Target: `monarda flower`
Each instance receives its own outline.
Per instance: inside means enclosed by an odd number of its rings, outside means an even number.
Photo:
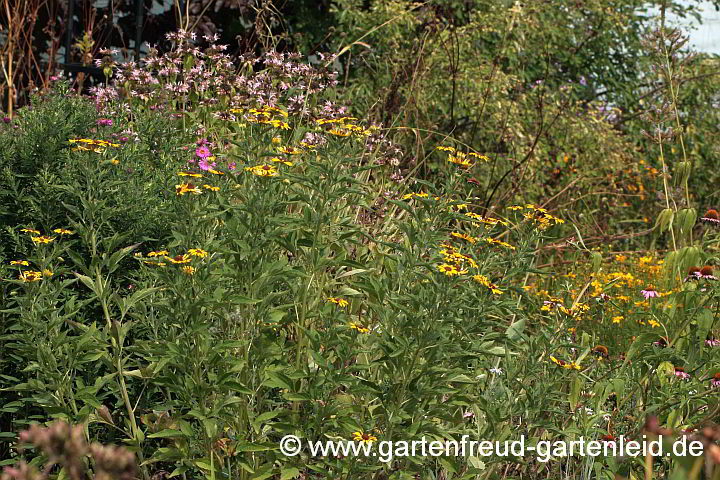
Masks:
[[[709,209],[705,214],[700,220],[703,222],[712,224],[716,226],[720,226],[720,214],[714,209]]]

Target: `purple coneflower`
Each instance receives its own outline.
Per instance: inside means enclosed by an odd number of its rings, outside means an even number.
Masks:
[[[720,388],[720,373],[716,373],[712,379],[711,378],[710,386],[713,388]]]
[[[711,347],[715,347],[720,346],[720,340],[715,339],[712,337],[709,338],[705,340],[705,345]]]
[[[711,266],[704,266],[700,271],[701,276],[703,279],[712,280],[718,280],[716,279],[718,278],[713,275],[713,267]]]
[[[701,267],[694,266],[690,268],[687,277],[683,280],[686,282],[698,280],[702,277],[701,271]]]
[[[709,209],[706,213],[700,220],[706,223],[710,223],[715,225],[716,226],[720,226],[720,214],[714,209]]]
[[[686,373],[683,367],[675,367],[675,373],[674,371],[675,376],[685,380],[691,378],[690,374]]]
[[[99,126],[112,126],[113,122],[112,119],[98,119],[95,123]]]
[[[645,299],[653,298],[659,296],[658,292],[652,287],[648,287],[647,289],[641,291],[641,292]]]

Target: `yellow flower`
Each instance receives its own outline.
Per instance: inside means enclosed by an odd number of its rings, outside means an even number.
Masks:
[[[622,323],[620,322],[625,319],[624,318],[623,316],[615,316],[612,318],[612,322],[613,324],[617,324]]]
[[[10,265],[14,265],[29,266],[29,262],[25,260],[15,260],[10,262]]]
[[[21,232],[30,233],[37,235],[41,234],[40,233],[39,231],[32,229],[28,228],[24,228],[20,230]]]
[[[624,255],[616,255],[615,257],[616,261],[621,262],[623,262],[627,260],[627,257]]]
[[[356,330],[360,333],[369,333],[370,329],[359,324],[355,322],[351,322],[348,324],[350,328]]]
[[[283,153],[291,155],[297,155],[303,153],[303,150],[295,147],[290,146],[286,147],[282,147],[278,148],[279,153]]]
[[[350,136],[352,132],[349,130],[336,128],[328,131],[328,133],[332,134],[332,135],[344,137]]]
[[[56,228],[58,229],[54,229],[53,232],[62,235],[70,235],[74,234],[74,232],[66,229],[60,228]]]
[[[215,175],[224,175],[224,172],[218,171],[211,168],[212,169],[208,169],[208,172]]]
[[[490,282],[488,278],[482,275],[474,275],[472,278],[477,282],[483,285],[489,289],[493,294],[499,295],[503,293],[496,285]]]
[[[443,273],[447,276],[451,276],[463,274],[467,274],[467,270],[458,270],[455,265],[445,264],[441,264],[436,267],[439,272]]]
[[[54,238],[46,236],[33,236],[35,237],[31,237],[31,239],[34,243],[39,244],[48,244],[55,240],[54,239]]]
[[[478,240],[473,237],[463,233],[452,232],[451,234],[453,237],[462,239],[467,241],[472,244],[473,244]]]
[[[511,250],[515,250],[516,248],[508,243],[501,241],[489,237],[485,239],[489,244],[498,245],[506,248]]]
[[[53,276],[53,272],[52,271],[48,269],[44,269],[42,273],[43,273],[44,276],[49,277]]]
[[[176,190],[176,195],[181,196],[187,193],[200,194],[203,192],[197,187],[196,187],[191,183],[186,183],[184,184],[180,184],[175,186]]]
[[[43,275],[42,272],[36,271],[23,271],[25,272],[20,272],[19,277],[22,281],[28,283],[42,280]]]
[[[194,249],[189,249],[188,252],[190,255],[202,258],[206,257],[208,254],[208,252],[202,249],[198,249],[192,248]]]
[[[405,195],[401,198],[404,200],[407,200],[416,197],[423,198],[427,198],[429,194],[425,193],[417,193],[413,192]]]
[[[182,171],[184,172],[180,172],[176,175],[183,176],[185,176],[197,178],[201,178],[204,176],[203,175],[199,173],[190,172],[186,172]]]
[[[214,191],[219,191],[220,189],[220,187],[208,185],[209,184],[204,184],[203,187],[209,190]]]
[[[371,434],[369,434],[359,431],[355,432],[353,432],[353,441],[369,444],[375,441],[377,441],[377,438]]]
[[[159,251],[152,251],[148,253],[148,257],[163,256],[169,255],[169,252],[166,250],[163,250]]]
[[[437,146],[436,149],[438,150],[451,152],[455,152],[456,150],[455,148],[447,146]]]
[[[270,177],[278,175],[277,170],[274,166],[266,164],[259,165],[252,167],[246,167],[245,170],[257,176],[266,177]]]
[[[194,274],[196,270],[194,267],[190,266],[184,266],[183,269],[183,273],[188,275],[192,275]]]
[[[283,139],[280,137],[273,137],[271,141],[272,141],[273,144],[278,144],[282,143]]]
[[[165,256],[165,259],[169,261],[174,264],[180,264],[189,263],[191,260],[190,256],[186,254],[187,255],[178,255],[174,257]]]
[[[331,303],[337,304],[338,306],[342,307],[346,307],[349,303],[345,300],[340,298],[334,297],[328,297],[327,301]]]
[[[661,324],[655,320],[653,319],[652,319],[648,321],[648,324],[653,328],[661,326]]]
[[[120,161],[116,159],[112,159],[111,162],[111,164],[115,165],[119,165],[120,163]]]
[[[274,162],[281,163],[287,166],[293,166],[293,163],[282,158],[275,157],[271,159]]]

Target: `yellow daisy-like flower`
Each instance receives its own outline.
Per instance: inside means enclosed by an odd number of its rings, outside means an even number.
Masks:
[[[500,295],[504,293],[486,277],[482,275],[474,275],[472,278],[477,282],[483,285],[489,289],[493,294]]]
[[[193,275],[196,271],[196,269],[194,267],[190,266],[184,266],[183,269],[183,273],[187,275]]]
[[[356,330],[360,333],[369,333],[370,329],[359,324],[355,322],[351,322],[348,324],[350,328]]]
[[[422,198],[428,198],[428,193],[417,193],[413,192],[405,195],[401,198],[404,200],[407,200],[415,197]]]
[[[111,164],[115,165],[119,165],[120,163],[120,161],[116,159],[113,159],[109,162],[111,162]]]
[[[476,243],[477,239],[471,236],[464,233],[452,232],[451,235],[456,238],[462,239],[472,244]]]
[[[648,320],[648,323],[652,328],[659,327],[662,325],[660,323],[653,319],[649,319],[651,320]]]
[[[28,228],[24,228],[19,231],[26,233],[30,233],[32,234],[39,235],[40,233],[40,232],[36,230]]]
[[[453,147],[447,146],[437,146],[436,149],[438,150],[451,152],[455,152],[457,150]]]
[[[328,297],[327,301],[331,303],[332,303],[336,304],[341,307],[346,307],[349,303],[345,300],[340,298],[334,297]]]
[[[563,360],[558,359],[551,355],[550,360],[557,365],[562,367],[566,369],[571,369],[582,370],[582,367],[574,362],[566,362]]]
[[[283,140],[281,137],[273,137],[271,141],[274,144],[281,144]]]
[[[296,155],[304,153],[305,152],[301,149],[295,147],[289,146],[287,147],[282,147],[278,148],[278,152],[281,153],[292,155]]]
[[[175,186],[176,190],[176,195],[181,196],[187,193],[200,194],[203,192],[199,188],[195,186],[191,183],[186,183],[184,184],[180,184]]]
[[[612,319],[612,323],[614,324],[618,324],[621,323],[624,318],[623,316],[614,316]]]
[[[488,243],[494,245],[498,245],[511,250],[515,250],[516,248],[508,243],[501,241],[489,237],[485,239]]]
[[[43,276],[48,277],[54,276],[52,275],[54,274],[51,270],[47,269],[44,269],[42,273],[43,273]]]
[[[182,171],[184,172],[180,172],[176,175],[183,176],[198,178],[202,178],[204,176],[203,175],[199,173],[190,172],[186,172]]]
[[[55,240],[54,239],[53,237],[43,236],[35,236],[30,239],[36,244],[48,244]]]
[[[60,228],[56,228],[58,229],[54,229],[53,232],[62,235],[70,235],[74,234],[74,232],[66,229]]]
[[[211,168],[212,169],[208,169],[208,172],[215,175],[224,175],[224,172],[216,170]]]
[[[451,265],[446,263],[447,264],[441,264],[436,266],[437,270],[447,276],[453,276],[457,275],[466,274],[468,270],[458,270],[455,265]]]
[[[220,187],[208,185],[209,184],[204,184],[203,187],[204,188],[208,190],[215,191],[219,191],[220,189]]]
[[[467,154],[469,155],[467,156],[472,156],[479,159],[488,162],[486,161],[490,161],[489,157],[479,154],[471,152]]]
[[[335,128],[330,130],[327,132],[333,135],[343,137],[347,137],[351,135],[352,133],[350,130]]]
[[[165,259],[169,261],[174,264],[180,264],[189,263],[191,260],[190,256],[186,254],[187,255],[178,255],[174,257],[165,256]]]
[[[472,161],[466,157],[465,153],[460,152],[456,152],[454,156],[453,154],[448,155],[447,161],[464,167],[468,167],[472,166]]]
[[[271,159],[272,162],[281,163],[287,166],[293,166],[293,163],[282,158],[276,157],[275,157]]]
[[[514,205],[516,206],[512,206],[506,207],[510,210],[517,211],[515,210],[520,210],[524,209],[524,207],[519,205]]]
[[[42,272],[36,271],[25,271],[19,273],[19,279],[26,283],[38,281],[42,280],[43,276]]]
[[[25,260],[15,260],[10,262],[10,265],[14,265],[29,266],[29,262]]]
[[[159,251],[152,251],[148,253],[148,257],[165,256],[169,255],[169,252],[166,250],[163,250]]]
[[[374,435],[366,433],[359,431],[355,432],[353,432],[353,441],[369,444],[375,441],[377,441],[377,439]]]
[[[278,174],[277,170],[274,166],[266,164],[259,165],[252,167],[246,167],[245,170],[251,173],[256,176],[267,177],[277,176]]]
[[[198,257],[203,258],[207,256],[208,252],[202,249],[197,249],[193,248],[188,250],[188,254]]]

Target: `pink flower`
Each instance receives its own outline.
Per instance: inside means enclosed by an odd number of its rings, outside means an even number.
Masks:
[[[709,339],[705,340],[705,345],[708,346],[713,347],[720,346],[720,340],[714,339]]]
[[[98,119],[96,122],[98,126],[112,126],[113,122],[112,119]]]
[[[208,163],[207,159],[203,158],[198,163],[199,168],[205,171],[212,169],[216,166],[216,162],[210,163]]]
[[[204,159],[212,155],[211,154],[210,150],[205,146],[203,145],[197,148],[196,149],[196,156],[200,158]]]
[[[675,376],[684,380],[689,379],[691,378],[690,374],[686,373],[682,367],[675,367],[675,373],[674,371]]]
[[[232,171],[236,169],[236,162],[232,162],[228,164],[228,169]]]
[[[652,287],[648,287],[648,289],[644,290],[641,291],[641,292],[645,299],[653,298],[659,296],[658,292],[654,289]]]

